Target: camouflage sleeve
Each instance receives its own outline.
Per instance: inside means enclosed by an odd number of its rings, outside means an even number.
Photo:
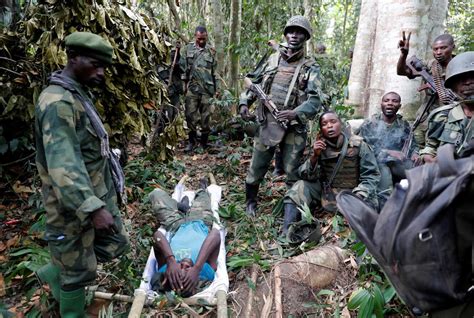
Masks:
[[[439,139],[444,129],[444,127],[448,117],[447,116],[448,112],[439,112],[429,119],[428,125],[428,129],[426,133],[425,142],[425,147],[420,151],[420,155],[428,154],[436,157],[437,151],[440,144],[440,140]]]
[[[39,124],[42,134],[46,163],[46,168],[50,177],[53,189],[64,210],[76,214],[79,219],[83,221],[88,217],[90,213],[105,206],[107,204],[95,196],[92,184],[81,153],[80,145],[80,141],[76,132],[76,125],[73,105],[64,101],[59,101],[48,105],[40,115]]]
[[[363,138],[366,143],[369,136],[370,136],[370,132],[371,130],[369,126],[370,126],[370,120],[366,119],[364,121],[357,131],[354,131],[354,133],[358,135]]]
[[[257,84],[261,84],[263,80],[263,76],[264,72],[265,71],[268,64],[267,61],[260,66],[260,65],[252,72],[250,73],[245,76],[252,80],[253,83]],[[248,89],[245,89],[240,95],[239,102],[239,106],[244,105],[249,106],[253,104],[257,98],[257,97],[253,92]]]
[[[319,66],[315,64],[308,69],[309,75],[307,90],[307,100],[294,109],[300,122],[303,123],[315,116],[321,107],[321,78]]]
[[[380,173],[376,159],[374,154],[370,147],[364,142],[362,142],[360,148],[359,156],[360,158],[360,170],[359,183],[357,187],[353,189],[353,193],[358,193],[367,198],[367,197],[376,195],[378,186],[380,181]]]
[[[309,157],[298,169],[298,175],[299,179],[305,180],[308,181],[314,181],[318,179],[319,179],[319,166],[317,163],[314,168],[313,166],[312,168],[311,164]]]

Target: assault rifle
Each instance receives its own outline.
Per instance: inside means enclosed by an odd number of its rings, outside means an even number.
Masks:
[[[255,93],[262,103],[269,111],[271,115],[275,120],[284,130],[286,130],[288,126],[288,124],[286,120],[280,120],[277,118],[279,111],[277,107],[271,99],[263,90],[260,85],[252,83],[252,81],[247,77],[244,78],[244,83],[245,87],[252,91],[254,93]],[[258,119],[261,120],[261,118]]]

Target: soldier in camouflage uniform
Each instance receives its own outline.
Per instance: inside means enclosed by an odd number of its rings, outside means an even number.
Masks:
[[[329,111],[322,114],[319,120],[322,138],[317,138],[313,145],[313,152],[309,159],[299,167],[299,176],[301,180],[297,181],[286,194],[284,200],[284,214],[283,235],[287,233],[289,226],[297,220],[300,213],[298,209],[306,205],[313,207],[321,202],[323,191],[323,184],[328,182],[333,174],[344,147],[347,142],[347,151],[330,185],[335,194],[342,190],[347,189],[368,202],[373,208],[378,209],[377,190],[380,179],[380,175],[377,162],[374,153],[361,137],[354,135],[346,136],[342,131],[342,122],[334,111]]]
[[[429,73],[434,77],[439,76],[441,83],[445,78],[446,67],[454,56],[453,51],[455,48],[454,40],[452,36],[448,34],[443,34],[437,37],[436,37],[432,44],[432,50],[434,59],[431,59],[426,66]],[[417,77],[407,65],[407,58],[409,51],[409,42],[411,33],[405,38],[405,32],[403,32],[403,36],[398,45],[401,53],[397,65],[397,74],[403,76],[413,79]],[[432,110],[442,105],[451,103],[447,101],[440,100],[439,95],[434,104],[422,120],[418,127],[415,130],[415,138],[419,147],[422,148],[425,144],[425,136],[428,126],[427,117]],[[430,90],[426,90],[426,94],[424,103],[427,104],[431,96]],[[422,108],[420,107],[417,117]]]
[[[212,111],[212,106],[209,100],[217,93],[215,72],[217,64],[215,56],[215,50],[207,44],[207,39],[208,35],[205,27],[198,26],[195,31],[195,41],[187,44],[181,53],[180,66],[183,73],[182,78],[185,84],[186,97],[185,100],[185,112],[187,124],[189,131],[189,139],[185,151],[190,152],[193,150],[197,140],[197,127],[200,123],[201,129],[201,144],[204,149],[207,148],[208,137],[210,132],[210,128],[209,124]]]
[[[40,94],[35,110],[36,163],[42,183],[42,192],[44,204],[47,214],[46,237],[51,254],[52,262],[39,270],[37,274],[42,283],[49,283],[54,297],[59,300],[61,317],[85,317],[85,286],[93,282],[96,276],[97,262],[109,261],[123,253],[128,245],[128,237],[123,226],[117,202],[117,192],[123,190],[123,174],[108,146],[108,137],[90,99],[87,86],[98,85],[104,81],[104,67],[111,63],[113,48],[100,36],[87,32],[77,32],[66,37],[67,66],[61,71],[53,73],[50,79],[50,85]]]
[[[436,160],[437,149],[442,145],[448,143],[455,145],[457,153],[461,153],[474,136],[474,125],[473,121],[474,109],[474,51],[463,53],[455,57],[448,65],[446,72],[446,77],[445,86],[453,90],[455,94],[459,97],[459,102],[449,105],[441,107],[433,111],[429,119],[428,130],[426,136],[426,147],[419,152],[425,162],[431,162]]]
[[[390,195],[393,184],[392,175],[388,165],[395,162],[399,162],[405,159],[401,152],[404,147],[406,141],[410,136],[410,124],[399,115],[398,112],[401,106],[401,98],[399,94],[395,92],[389,92],[383,95],[381,103],[381,108],[382,112],[374,115],[371,119],[366,119],[361,126],[358,133],[364,140],[367,144],[371,146],[376,157],[381,175],[381,178],[378,190],[379,195],[386,199]],[[408,152],[407,157],[418,161],[418,148],[412,135],[411,145]],[[378,202],[382,205],[385,200]]]
[[[305,56],[304,42],[310,39],[312,31],[308,20],[302,16],[294,16],[288,20],[284,30],[287,43],[281,44],[278,52],[271,55],[265,63],[256,69],[254,73],[249,75],[253,82],[261,85],[264,91],[269,94],[279,110],[278,119],[288,121],[288,128],[279,145],[283,158],[283,164],[287,177],[286,181],[289,186],[297,180],[297,171],[305,148],[307,136],[306,124],[307,120],[315,116],[321,106],[319,68],[314,59]],[[266,146],[262,136],[262,128],[260,134],[254,138],[252,161],[246,179],[246,210],[248,215],[255,215],[258,189],[267,171],[274,154],[275,147]],[[256,99],[255,94],[248,90],[243,92],[240,98],[240,114],[245,121],[249,118],[249,107]],[[261,111],[263,118],[259,118],[261,128],[270,126],[265,124],[273,118],[266,108]]]

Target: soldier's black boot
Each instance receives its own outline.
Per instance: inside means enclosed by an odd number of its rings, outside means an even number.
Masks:
[[[188,153],[192,152],[194,148],[196,143],[197,135],[195,131],[190,131],[188,135],[189,137],[188,142],[184,150],[187,154]]]
[[[299,212],[296,205],[293,203],[285,203],[284,206],[284,221],[283,225],[282,234],[285,237],[288,232],[288,230],[291,224],[297,221]]]
[[[246,183],[246,211],[247,215],[252,216],[252,217],[256,215],[257,199],[259,185],[253,185]]]
[[[284,175],[285,173],[283,165],[283,155],[281,151],[279,150],[278,149],[275,153],[275,168],[274,166],[273,176],[275,176],[275,177]]]
[[[201,136],[200,143],[204,151],[205,150],[208,148],[208,141],[209,133],[202,133]]]

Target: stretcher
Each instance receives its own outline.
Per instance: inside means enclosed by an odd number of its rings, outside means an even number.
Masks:
[[[218,208],[222,193],[222,188],[216,184],[213,176],[211,174],[211,184],[206,188],[211,198],[211,207],[214,217],[213,229],[219,229],[221,239],[217,263],[217,269],[215,273],[215,277],[211,284],[206,288],[193,296],[184,299],[184,302],[189,305],[198,304],[204,304],[213,306],[217,306],[217,313],[219,318],[227,317],[227,302],[226,298],[229,287],[229,281],[226,264],[225,236],[226,234],[225,228],[219,222]],[[130,313],[128,318],[139,318],[144,305],[152,305],[152,302],[161,295],[151,289],[150,282],[158,267],[153,248],[151,248],[147,262],[144,270],[139,288],[135,289],[134,295],[134,299]],[[172,196],[179,203],[184,196],[188,196],[191,206],[197,192],[186,189],[184,184],[186,177],[185,175],[175,187]],[[162,227],[158,228],[165,236],[169,240],[171,235]]]

